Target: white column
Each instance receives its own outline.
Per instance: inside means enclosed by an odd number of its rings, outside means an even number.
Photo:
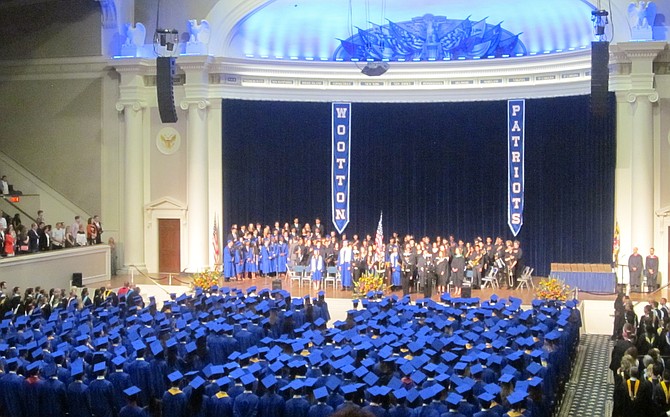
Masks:
[[[195,101],[191,100],[183,100],[181,105],[182,110],[188,110],[187,131],[187,203],[188,207],[187,216],[187,238],[189,242],[189,258],[187,270],[195,272],[209,266],[209,209],[209,200],[207,122],[208,102],[204,100]]]
[[[143,203],[144,195],[143,138],[142,134],[143,124],[143,110],[145,106],[140,100],[132,102],[120,102],[116,104],[117,110],[124,112],[125,130],[125,142],[124,163],[122,167],[124,171],[124,190],[122,196],[124,202],[123,207],[123,233],[122,237],[124,258],[124,269],[134,266],[140,269],[145,269],[144,250],[144,234]]]
[[[632,206],[631,243],[633,247],[639,247],[641,253],[647,253],[648,249],[653,246],[654,236],[654,173],[653,140],[653,124],[652,103],[658,101],[658,94],[654,92],[646,93],[628,93],[628,101],[632,103],[633,130],[632,135],[631,158],[631,182],[632,196],[631,200]]]

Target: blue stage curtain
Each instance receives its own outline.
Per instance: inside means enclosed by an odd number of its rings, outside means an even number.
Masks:
[[[453,236],[470,242],[477,236],[496,236],[513,239],[507,224],[507,160],[506,101],[415,104],[357,103],[352,104],[351,221],[345,233],[374,234],[380,211],[384,211],[384,229],[386,238],[392,233],[434,236]],[[605,116],[591,117],[589,109],[589,95],[526,100],[525,203],[524,224],[519,235],[527,265],[534,267],[537,275],[548,275],[550,262],[610,263],[613,227],[615,147],[614,99],[610,96],[609,111]],[[295,216],[304,224],[320,217],[328,230],[332,230],[330,193],[331,121],[331,103],[317,103],[227,100],[223,101],[223,168],[224,224],[258,222],[265,224],[291,222]]]

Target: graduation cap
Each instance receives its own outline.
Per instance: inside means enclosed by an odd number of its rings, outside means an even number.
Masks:
[[[245,386],[253,384],[256,380],[256,377],[251,373],[246,373],[241,377],[241,381]]]
[[[447,396],[446,400],[447,404],[453,408],[458,408],[459,404],[463,398],[463,396],[453,392],[452,392]]]
[[[83,361],[79,360],[75,360],[77,361],[72,362],[70,368],[70,370],[71,376],[76,377],[84,374],[84,366]]]
[[[507,400],[514,409],[515,407],[513,406],[519,406],[526,400],[527,394],[528,393],[516,390],[513,393],[508,396],[507,395]]]
[[[325,387],[327,386],[323,386],[318,388],[313,391],[314,398],[317,400],[325,400],[328,396],[328,388]]]
[[[174,371],[168,375],[168,380],[173,383],[181,380],[183,377],[182,373],[178,371]]]
[[[495,395],[489,392],[485,391],[477,397],[480,400],[485,403],[489,403],[495,400]]]
[[[269,374],[261,380],[262,385],[268,389],[274,386],[277,382],[276,378],[273,374]]]
[[[511,382],[514,378],[514,375],[510,373],[503,373],[498,380],[498,381],[503,383],[507,383]]]
[[[193,389],[197,389],[201,387],[205,384],[206,380],[199,376],[194,377],[189,384]]]
[[[340,386],[340,388],[341,392],[345,395],[354,393],[355,392],[359,389],[358,384],[352,383],[353,384],[349,384]]]
[[[140,351],[144,351],[146,348],[146,346],[143,340],[138,339],[131,343],[134,350],[138,352]]]
[[[117,367],[119,367],[123,365],[126,361],[126,360],[124,357],[120,356],[116,356],[111,360],[113,364]]]
[[[379,377],[375,374],[373,372],[369,372],[363,379],[366,383],[369,386],[373,386],[379,379]]]
[[[135,396],[141,392],[141,389],[136,386],[132,386],[124,390],[123,391],[124,394],[129,397]]]

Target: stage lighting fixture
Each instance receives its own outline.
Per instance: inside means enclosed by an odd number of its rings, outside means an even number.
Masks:
[[[606,41],[605,29],[608,23],[609,23],[608,18],[609,12],[606,10],[599,9],[601,10],[594,10],[591,12],[592,16],[592,20],[594,29],[594,33],[596,38],[598,42]]]
[[[158,57],[175,57],[179,55],[179,32],[175,29],[157,29],[154,36],[154,49]]]

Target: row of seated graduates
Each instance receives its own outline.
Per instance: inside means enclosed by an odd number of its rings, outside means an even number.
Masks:
[[[55,310],[48,318],[35,315],[5,318],[0,325],[0,363],[7,373],[0,381],[3,410],[29,408],[32,414],[40,403],[16,404],[24,395],[7,388],[6,376],[38,378],[39,373],[68,385],[112,379],[113,375],[127,373],[140,406],[173,403],[171,396],[199,392],[206,393],[205,407],[217,408],[215,403],[228,401],[232,408],[259,407],[268,394],[284,404],[285,415],[295,415],[293,407],[324,403],[334,409],[349,406],[410,409],[461,409],[469,415],[492,408],[511,417],[526,408],[529,416],[549,416],[569,372],[581,324],[574,302],[561,303],[534,301],[532,310],[520,310],[521,300],[492,298],[480,304],[478,299],[452,299],[445,293],[441,301],[400,299],[395,296],[363,301],[363,308],[349,311],[347,318],[328,327],[325,316],[312,312],[312,322],[306,321],[305,298],[292,298],[285,290],[244,291],[218,287],[213,291],[172,297],[159,312],[154,301],[142,310],[136,306],[110,305],[77,311]],[[125,387],[117,387],[110,407],[120,409]],[[92,408],[102,402],[91,391],[89,402]],[[324,310],[318,301],[310,306]]]

